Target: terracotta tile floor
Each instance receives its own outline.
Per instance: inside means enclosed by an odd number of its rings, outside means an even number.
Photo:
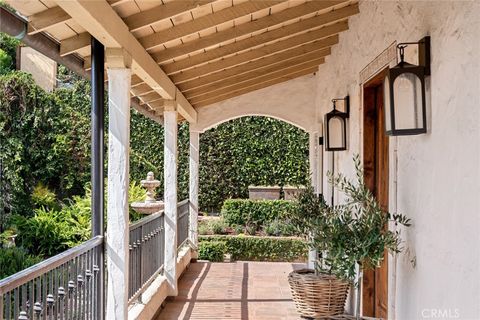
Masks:
[[[199,319],[218,320],[295,320],[300,319],[296,312],[292,301],[287,278],[288,273],[292,270],[302,268],[304,264],[254,262],[216,263],[199,262],[192,263],[179,282],[179,295],[172,301],[167,302],[166,307],[161,311],[157,320],[195,320]]]

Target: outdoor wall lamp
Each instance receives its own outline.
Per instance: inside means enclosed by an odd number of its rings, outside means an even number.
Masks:
[[[426,36],[418,42],[413,42],[401,43],[397,45],[400,55],[400,63],[389,70],[383,84],[384,92],[385,118],[385,124],[386,134],[391,136],[412,135],[423,134],[427,132],[426,123],[426,99],[425,80],[426,76],[430,76],[430,37]],[[404,60],[404,49],[411,44],[418,45],[418,49],[419,65],[414,65],[409,63]]]
[[[344,98],[340,98],[332,99],[333,105],[333,110],[325,115],[325,151],[342,151],[347,149],[347,143],[346,139],[347,135],[347,124],[346,122],[349,117],[350,106],[349,103],[349,95]],[[343,101],[343,112],[338,110],[336,105],[337,101]]]

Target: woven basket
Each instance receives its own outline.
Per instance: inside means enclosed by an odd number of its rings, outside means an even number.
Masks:
[[[297,311],[302,317],[312,318],[316,319],[326,317],[338,315],[344,313],[344,308],[347,295],[350,285],[348,281],[340,280],[333,276],[324,274],[315,275],[312,270],[303,269],[294,271],[289,274],[288,279]]]

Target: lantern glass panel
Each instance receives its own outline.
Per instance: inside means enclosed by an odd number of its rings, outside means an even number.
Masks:
[[[384,107],[385,117],[385,127],[386,131],[390,131],[391,129],[391,108],[390,87],[390,80],[388,75],[387,75],[384,80],[383,85]]]
[[[345,123],[342,118],[338,117],[335,116],[330,119],[328,125],[328,138],[329,148],[344,148],[345,136],[344,138],[345,128],[344,130]]]
[[[395,78],[393,85],[394,97],[394,113],[395,129],[397,130],[417,128],[422,128],[422,84],[418,76],[412,73],[404,73]]]

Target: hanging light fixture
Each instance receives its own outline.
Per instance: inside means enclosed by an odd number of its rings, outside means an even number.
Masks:
[[[333,106],[333,110],[325,115],[325,135],[326,139],[325,144],[325,151],[342,151],[347,149],[347,124],[346,122],[349,117],[350,106],[349,105],[349,95],[344,98],[340,98],[332,99]],[[337,110],[337,101],[343,101],[343,107],[344,111]]]
[[[386,134],[391,136],[412,135],[423,134],[427,132],[426,119],[426,99],[425,80],[426,76],[430,76],[430,37],[426,36],[418,42],[413,42],[401,43],[397,45],[400,55],[400,63],[396,66],[390,69],[384,80],[383,86],[384,90],[385,120],[385,124]],[[414,65],[405,61],[404,56],[404,50],[409,45],[418,45],[418,55],[419,65]]]

